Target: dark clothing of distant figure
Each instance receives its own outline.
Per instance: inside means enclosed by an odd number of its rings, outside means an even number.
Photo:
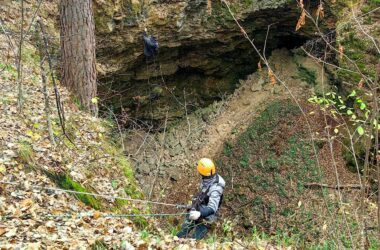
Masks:
[[[148,58],[152,57],[157,54],[159,45],[158,42],[155,37],[151,36],[152,35],[147,35],[147,33],[145,32],[143,33],[144,47],[144,55]]]
[[[217,174],[210,177],[203,177],[200,188],[204,198],[199,207],[193,209],[200,211],[201,217],[197,220],[190,220],[188,215],[185,220],[182,226],[181,231],[176,236],[180,238],[185,238],[190,237],[198,240],[205,237],[209,229],[211,224],[217,220],[217,213],[221,204],[225,185],[225,182],[223,178]],[[190,234],[193,229],[195,229],[194,233],[191,236]]]

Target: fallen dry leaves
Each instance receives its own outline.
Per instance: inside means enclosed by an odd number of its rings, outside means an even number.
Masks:
[[[21,115],[17,111],[17,94],[15,78],[11,78],[5,73],[0,76],[0,181],[21,183],[17,186],[0,184],[0,249],[88,249],[98,241],[102,242],[106,247],[115,247],[122,249],[174,249],[211,249],[215,246],[223,250],[223,243],[217,243],[209,246],[203,242],[196,245],[195,240],[185,240],[170,236],[163,231],[156,228],[154,219],[149,220],[152,232],[149,236],[145,236],[137,229],[132,221],[126,218],[114,218],[106,217],[108,211],[97,211],[84,205],[73,196],[60,191],[50,191],[33,188],[34,185],[49,187],[54,187],[55,183],[45,175],[43,171],[68,173],[73,180],[90,186],[95,192],[126,197],[123,184],[128,182],[125,178],[117,160],[118,156],[104,150],[105,145],[104,136],[108,131],[101,125],[103,121],[78,110],[70,101],[69,94],[65,89],[60,87],[61,99],[65,105],[65,114],[72,139],[76,145],[71,145],[61,134],[54,106],[52,114],[53,128],[58,145],[56,148],[49,142],[44,107],[44,99],[40,88],[39,71],[34,69],[39,65],[30,65],[24,64],[24,70],[25,75],[23,89],[25,101],[25,105]],[[89,217],[67,216],[61,216],[65,214],[77,215],[85,212]],[[50,91],[51,106],[54,102],[54,94]],[[105,204],[113,204],[114,200],[104,200]],[[133,207],[124,206],[125,213]],[[238,245],[233,249],[244,249]],[[0,59],[4,56],[0,50]],[[0,42],[5,37],[0,35]],[[112,183],[119,183],[116,187]]]
[[[60,191],[50,191],[33,188],[34,185],[52,187],[56,184],[45,175],[44,171],[68,173],[73,180],[91,187],[94,192],[120,196],[126,196],[122,183],[128,182],[125,178],[117,160],[119,156],[105,150],[107,142],[103,140],[107,130],[102,124],[102,119],[95,118],[79,110],[70,99],[70,95],[65,88],[59,87],[61,99],[65,106],[66,125],[75,146],[71,145],[62,134],[54,105],[54,95],[51,89],[49,95],[52,111],[51,115],[57,148],[49,142],[43,96],[37,61],[24,62],[24,77],[23,90],[25,102],[22,112],[17,113],[17,96],[16,79],[11,72],[3,72],[0,76],[0,181],[21,183],[17,186],[0,184],[0,249],[88,249],[98,241],[102,242],[105,246],[121,249],[245,249],[240,242],[221,243],[217,242],[210,245],[192,240],[184,240],[168,235],[157,227],[154,219],[149,220],[152,234],[144,236],[128,218],[106,218],[107,211],[97,211],[83,204],[73,196]],[[6,36],[0,36],[1,47],[0,54],[1,59],[8,57]],[[25,51],[36,51],[30,44],[25,44]],[[67,214],[77,215],[85,212],[88,217],[70,216],[61,216]],[[105,200],[104,203],[112,205],[115,200]],[[2,20],[17,22],[8,16]],[[13,60],[0,60],[6,63]],[[115,187],[112,183],[121,183]],[[132,209],[125,205],[125,210]],[[142,96],[135,99],[140,100]]]

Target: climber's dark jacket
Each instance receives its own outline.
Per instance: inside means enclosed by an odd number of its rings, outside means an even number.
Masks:
[[[144,46],[144,53],[146,57],[150,57],[154,56],[157,52],[159,46],[157,41],[155,37],[147,35],[145,31],[143,34]]]

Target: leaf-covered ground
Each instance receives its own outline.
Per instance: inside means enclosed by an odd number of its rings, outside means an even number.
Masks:
[[[155,219],[139,217],[134,218],[114,217],[109,215],[122,214],[138,214],[149,213],[150,207],[112,198],[101,198],[88,195],[73,195],[62,191],[46,190],[37,187],[52,187],[129,198],[145,199],[135,181],[133,172],[114,135],[116,129],[111,121],[92,117],[86,113],[73,101],[65,88],[58,86],[61,99],[64,107],[66,136],[63,132],[58,118],[53,87],[49,79],[48,87],[54,145],[49,138],[39,64],[39,56],[31,40],[27,37],[23,47],[23,107],[19,112],[17,103],[18,91],[15,58],[7,36],[1,32],[0,37],[0,203],[0,249],[104,249],[109,248],[124,249],[246,249],[248,244],[237,240],[230,242],[196,242],[192,240],[179,240],[158,227]],[[19,2],[13,2],[1,6],[1,17],[7,27],[15,31],[17,26]],[[31,20],[31,10],[36,7],[36,2],[26,2],[26,20]],[[259,240],[254,243],[252,249],[270,247],[266,243]],[[48,3],[42,7],[42,13],[55,8],[54,3]],[[11,35],[12,44],[16,44],[19,37]],[[53,29],[52,23],[46,23]]]
[[[147,249],[213,249],[217,247],[224,249],[244,249],[240,242],[209,244],[192,240],[180,240],[169,235],[155,226],[155,219],[147,220],[140,218],[136,221],[123,218],[111,218],[106,216],[116,213],[147,213],[149,209],[129,203],[123,203],[117,200],[96,199],[90,196],[75,196],[59,191],[42,190],[33,186],[54,187],[58,184],[64,188],[126,197],[143,198],[136,186],[127,161],[108,136],[111,125],[102,119],[94,118],[78,109],[70,100],[65,88],[60,88],[61,98],[64,102],[68,136],[74,145],[62,134],[56,114],[52,114],[54,136],[57,145],[53,146],[49,140],[44,111],[44,102],[39,77],[33,70],[33,65],[26,65],[23,89],[25,101],[22,112],[17,112],[17,94],[16,81],[12,66],[0,76],[0,181],[18,183],[18,185],[0,184],[0,247],[6,249],[85,249],[96,246],[100,248]],[[54,112],[54,95],[50,92],[50,100]],[[140,230],[143,224],[150,232]],[[260,246],[260,242],[254,245]]]
[[[113,126],[102,120],[92,117],[81,111],[71,102],[67,92],[63,88],[59,89],[65,109],[67,135],[73,144],[64,136],[57,117],[52,86],[49,86],[53,131],[56,147],[49,140],[47,129],[47,121],[44,109],[44,102],[38,68],[38,58],[33,47],[26,45],[24,50],[30,61],[26,61],[23,70],[24,75],[23,88],[24,105],[20,113],[17,109],[17,91],[16,70],[10,59],[6,60],[6,54],[1,55],[5,67],[0,76],[0,181],[19,183],[19,185],[11,185],[0,183],[0,246],[7,248],[23,247],[46,248],[84,248],[93,244],[97,241],[103,241],[108,245],[118,244],[138,241],[139,237],[133,228],[133,221],[126,219],[103,218],[101,213],[95,217],[77,218],[66,218],[59,215],[68,214],[89,213],[97,213],[94,208],[104,211],[127,212],[133,211],[133,207],[114,200],[99,199],[89,196],[74,197],[65,193],[35,189],[33,185],[48,187],[60,186],[64,188],[126,197],[137,196],[141,194],[136,186],[130,167],[117,147],[108,136]],[[1,43],[4,48],[8,46],[5,36],[1,36]]]

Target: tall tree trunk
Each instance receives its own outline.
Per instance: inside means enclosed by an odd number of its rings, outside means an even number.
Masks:
[[[62,84],[68,87],[80,101],[81,105],[97,115],[97,106],[95,101],[93,101],[97,94],[96,75],[95,42],[95,28],[92,7],[92,0],[60,0],[61,43],[62,59]]]

